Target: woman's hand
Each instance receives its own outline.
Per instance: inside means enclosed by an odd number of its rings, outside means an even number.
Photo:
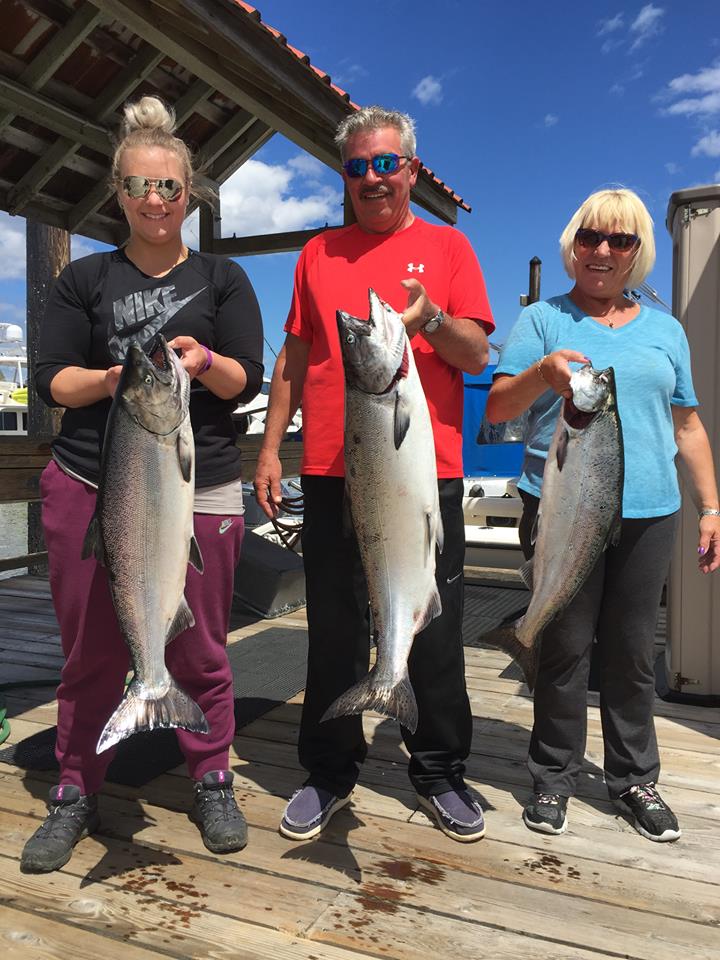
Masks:
[[[545,356],[538,363],[538,372],[540,376],[546,383],[548,388],[565,398],[572,398],[572,392],[570,385],[570,379],[573,372],[569,366],[571,362],[586,364],[591,362],[585,355],[577,351],[568,349],[560,349]]]
[[[105,389],[110,397],[113,398],[117,389],[121,373],[123,368],[122,365],[117,365],[111,367],[105,371],[104,382]]]
[[[715,571],[720,565],[720,516],[709,515],[701,517],[699,522],[698,565],[701,572],[706,574]]]
[[[188,336],[178,336],[168,343],[169,349],[181,350],[180,361],[192,380],[206,371],[208,358],[206,352],[206,348],[193,338]]]

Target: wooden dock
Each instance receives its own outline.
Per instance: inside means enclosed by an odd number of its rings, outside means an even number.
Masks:
[[[137,789],[108,783],[101,797],[102,830],[79,845],[65,869],[46,876],[24,876],[17,867],[23,843],[40,822],[53,773],[28,772],[0,762],[0,807],[2,814],[0,941],[5,958],[140,960],[155,958],[240,958],[244,960],[356,960],[363,958],[574,960],[614,956],[639,960],[717,960],[720,956],[720,710],[657,702],[657,727],[663,758],[662,791],[680,818],[684,833],[678,844],[649,843],[612,811],[601,778],[602,748],[596,695],[590,694],[588,752],[577,798],[570,803],[568,833],[558,838],[528,832],[519,817],[531,784],[524,766],[533,706],[502,653],[467,647],[467,673],[476,725],[468,779],[485,800],[487,837],[467,846],[446,839],[417,808],[406,773],[404,752],[395,724],[366,716],[370,752],[351,806],[337,814],[320,838],[300,845],[283,839],[276,830],[286,797],[304,780],[295,749],[302,698],[300,694],[240,730],[232,759],[238,800],[250,823],[250,841],[245,851],[222,858],[208,853],[187,814],[191,792],[182,766]],[[46,582],[22,577],[0,582],[0,682],[57,674],[62,661]],[[5,693],[13,744],[55,724],[54,690],[29,688]],[[239,645],[269,627],[264,620],[235,628],[228,639]],[[304,633],[304,617],[298,613],[271,622],[273,628]]]

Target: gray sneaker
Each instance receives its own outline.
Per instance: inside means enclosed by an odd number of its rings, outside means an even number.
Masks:
[[[321,832],[335,813],[350,802],[351,793],[343,798],[321,788],[306,784],[294,793],[285,810],[279,828],[280,833],[289,839],[300,840],[310,839]]]
[[[446,835],[459,842],[471,842],[479,840],[485,835],[485,826],[482,808],[478,802],[465,787],[428,797],[418,794],[418,802],[431,816]]]
[[[635,784],[614,800],[615,805],[622,811],[633,826],[644,837],[655,842],[665,842],[674,841],[680,838],[681,831],[676,817],[657,791],[654,783]]]
[[[189,817],[198,825],[204,845],[213,853],[228,853],[243,849],[247,843],[248,833],[246,820],[237,805],[232,788],[233,778],[232,771],[213,771],[205,774],[201,780],[195,782],[193,804]]]
[[[21,854],[20,869],[22,873],[48,873],[59,869],[70,859],[73,848],[78,841],[97,830],[100,822],[97,807],[97,797],[93,795],[82,796],[76,785],[58,785],[51,789],[48,802],[48,816],[26,843]]]

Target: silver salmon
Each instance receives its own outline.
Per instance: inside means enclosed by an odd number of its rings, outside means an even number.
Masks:
[[[341,311],[336,312],[345,374],[345,412],[344,449],[347,497],[367,582],[378,656],[370,674],[331,704],[323,719],[372,710],[397,720],[413,733],[417,729],[418,713],[416,698],[409,679],[407,663],[414,636],[442,610],[435,579],[435,550],[442,547],[443,534],[440,513],[433,434],[429,412],[401,316],[369,290],[370,316],[366,322]]]
[[[176,684],[165,666],[165,645],[195,622],[183,593],[189,561],[202,573],[202,558],[193,534],[194,444],[189,415],[190,380],[185,370],[162,336],[158,335],[146,353],[136,342],[130,344],[108,420],[104,439],[96,511],[87,530],[82,557],[93,555],[107,570],[112,598],[120,629],[130,651],[135,674],[122,701],[105,725],[97,745],[98,753],[139,731],[176,727],[207,734],[208,723],[200,707]]]
[[[482,639],[500,647],[513,656],[523,669],[529,689],[535,688],[540,639],[544,628],[565,610],[584,583],[608,544],[617,542],[620,531],[624,469],[622,428],[618,412],[614,371],[612,367],[600,371],[586,365],[571,376],[572,398],[563,401],[545,466],[537,523],[534,557],[519,570],[532,593],[527,612],[516,622],[487,633]]]

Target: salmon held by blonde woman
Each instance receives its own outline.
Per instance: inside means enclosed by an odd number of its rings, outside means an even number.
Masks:
[[[600,661],[600,708],[604,746],[604,773],[609,796],[642,836],[654,841],[671,841],[681,837],[677,819],[657,791],[660,763],[653,721],[655,624],[678,522],[680,497],[675,460],[682,467],[699,514],[698,550],[700,571],[707,574],[720,566],[720,512],[711,448],[696,409],[688,342],[681,324],[673,317],[626,296],[651,272],[655,257],[652,219],[638,195],[624,188],[592,193],[574,214],[561,236],[560,247],[566,271],[574,282],[571,291],[525,308],[505,344],[486,406],[490,422],[506,421],[527,410],[529,418],[520,488],[524,506],[520,534],[526,558],[534,552],[530,534],[537,512],[547,455],[563,397],[571,397],[570,378],[578,364],[590,363],[597,370],[613,367],[625,451],[620,538],[608,546],[567,608],[543,630],[528,766],[535,786],[522,816],[528,828],[553,835],[566,831],[568,799],[574,794],[585,751],[589,665],[594,636]]]
[[[60,776],[50,792],[48,817],[26,844],[20,860],[24,872],[50,872],[68,861],[76,842],[99,828],[97,796],[116,748],[95,752],[102,730],[121,699],[130,658],[112,602],[106,569],[92,556],[81,560],[84,536],[96,508],[102,444],[109,412],[127,354],[150,349],[164,338],[191,380],[189,406],[195,450],[195,488],[192,523],[205,575],[188,566],[184,594],[195,622],[170,641],[164,653],[168,672],[207,718],[208,734],[178,729],[177,735],[193,784],[191,814],[208,849],[219,854],[240,849],[247,843],[247,825],[234,800],[228,750],[234,733],[233,683],[225,648],[234,576],[244,531],[240,457],[231,415],[238,402],[253,399],[262,384],[262,325],[256,298],[244,271],[234,262],[188,249],[180,232],[194,186],[191,158],[185,143],[174,135],[174,114],[156,97],[146,97],[125,107],[123,127],[113,162],[111,180],[130,231],[124,247],[74,261],[62,273],[51,291],[35,374],[38,392],[48,405],[66,407],[59,436],[53,442],[53,458],[41,477],[43,527],[49,555],[50,583],[66,658],[58,691],[57,755]]]

